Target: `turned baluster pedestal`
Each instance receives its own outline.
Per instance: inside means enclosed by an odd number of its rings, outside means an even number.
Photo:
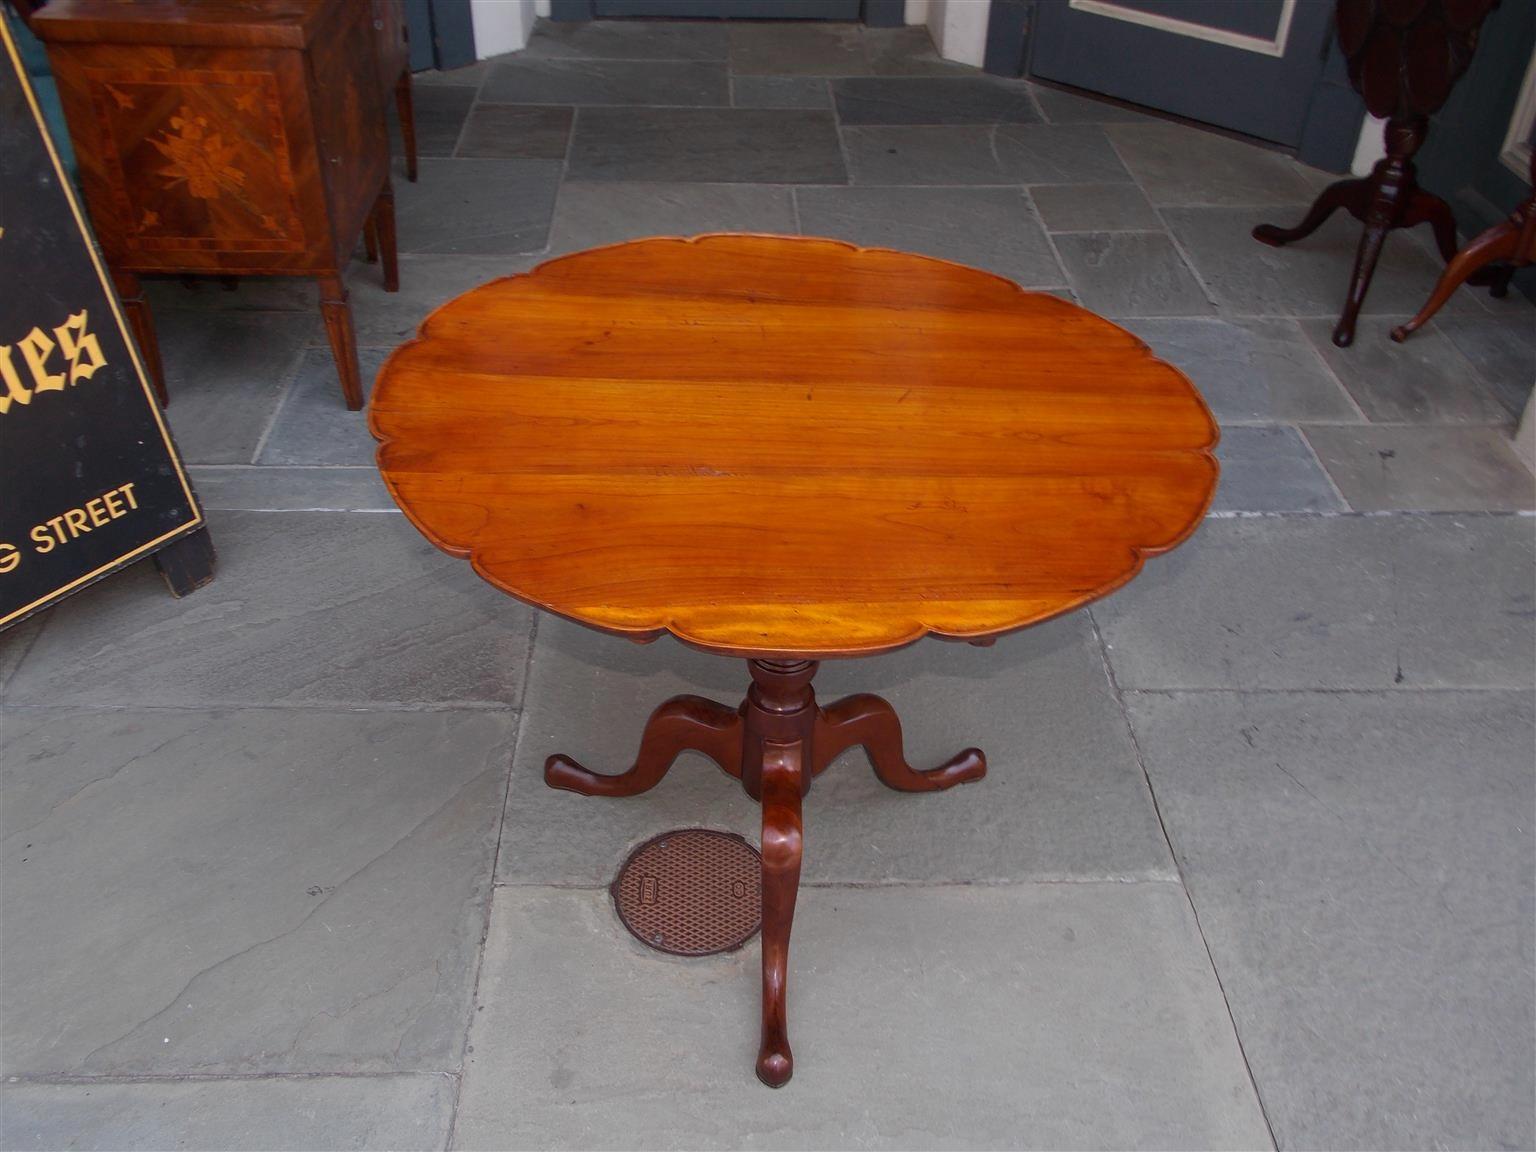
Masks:
[[[1351,82],[1372,114],[1385,119],[1385,157],[1374,165],[1370,177],[1332,183],[1319,195],[1302,221],[1292,229],[1266,223],[1253,228],[1253,238],[1275,248],[1307,238],[1341,207],[1364,225],[1333,340],[1340,348],[1352,344],[1357,320],[1389,232],[1429,223],[1442,258],[1450,263],[1457,251],[1455,218],[1445,200],[1419,187],[1412,158],[1423,145],[1431,115],[1440,109],[1471,59],[1482,22],[1499,0],[1425,0],[1419,3],[1376,3],[1371,0],[1336,0],[1336,26]]]

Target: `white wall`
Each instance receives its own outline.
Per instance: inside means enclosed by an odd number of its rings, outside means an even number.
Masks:
[[[983,64],[991,0],[926,0],[925,21],[936,47],[944,58],[979,67]],[[905,15],[910,19],[913,0],[907,0],[908,8]]]
[[[1386,156],[1384,129],[1385,120],[1366,114],[1362,123],[1350,169],[1353,175],[1359,177],[1368,176],[1375,163]]]
[[[1523,413],[1516,432],[1514,445],[1515,450],[1533,471],[1536,471],[1536,391],[1526,401]]]
[[[470,0],[472,25],[477,57],[481,59],[521,49],[526,46],[536,14],[547,14],[548,0],[543,0],[544,13],[537,13],[539,3],[535,0]]]

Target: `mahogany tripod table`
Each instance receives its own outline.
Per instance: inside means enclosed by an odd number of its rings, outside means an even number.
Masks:
[[[756,1072],[771,1087],[787,1083],[793,1070],[786,1020],[787,956],[802,859],[802,797],[839,753],[862,744],[880,780],[897,790],[923,793],[982,778],[987,763],[976,748],[924,772],[906,764],[897,714],[883,698],[862,694],[819,707],[811,684],[820,660],[884,652],[932,635],[979,643],[1071,610],[1128,583],[1148,556],[1171,549],[1195,531],[1216,488],[1216,423],[1192,385],[1133,336],[1073,304],[974,269],[906,254],[800,237],[725,235],[643,240],[568,256],[470,291],[438,309],[382,368],[369,412],[381,471],[394,499],[426,537],[520,601],[642,643],[668,632],[694,647],[749,660],[751,684],[739,707],[687,695],[664,702],[647,721],[634,766],[616,775],[597,774],[558,754],[545,763],[547,784],[591,796],[633,796],[655,786],[681,751],[704,752],[762,804],[762,1037]]]

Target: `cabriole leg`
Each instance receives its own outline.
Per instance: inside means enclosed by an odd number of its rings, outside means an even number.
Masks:
[[[551,755],[546,762],[544,773],[547,786],[591,796],[620,797],[638,795],[657,785],[679,755],[686,751],[698,751],[712,758],[721,768],[734,777],[740,777],[742,719],[739,712],[702,697],[688,695],[671,698],[657,708],[646,723],[635,764],[623,773],[608,775],[593,772],[562,754]]]
[[[788,1036],[788,957],[803,856],[802,800],[814,776],[847,748],[863,744],[882,783],[901,791],[934,791],[983,777],[986,759],[978,749],[966,749],[938,768],[919,772],[905,761],[899,720],[890,704],[876,695],[851,696],[823,710],[817,707],[812,682],[818,666],[813,660],[749,660],[752,682],[745,701],[737,711],[698,696],[678,696],[662,704],[647,722],[635,764],[623,773],[608,776],[592,772],[562,754],[549,757],[544,769],[549,786],[595,796],[633,796],[656,786],[680,752],[691,749],[709,755],[761,804],[761,1040],[755,1071],[765,1085],[782,1087],[793,1075],[793,1055]]]

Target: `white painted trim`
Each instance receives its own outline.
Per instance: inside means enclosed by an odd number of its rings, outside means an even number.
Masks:
[[[1528,65],[1500,152],[1499,160],[1512,170],[1523,180],[1529,180],[1532,147],[1528,142],[1532,129],[1536,124],[1536,51]]]
[[[536,0],[470,0],[471,18],[477,59],[481,59],[522,49],[526,46],[535,18]]]
[[[1283,0],[1276,31],[1272,37],[1264,38],[1222,29],[1138,9],[1126,8],[1107,0],[1069,0],[1069,7],[1085,13],[1124,21],[1182,36],[1203,40],[1233,48],[1279,58],[1284,56],[1296,8],[1296,0]]]
[[[1527,400],[1514,437],[1514,450],[1532,470],[1536,472],[1536,391]]]
[[[927,0],[926,22],[935,45],[942,57],[981,68],[985,56],[986,38],[990,15],[991,0]]]
[[[1386,156],[1385,135],[1385,119],[1366,114],[1363,119],[1354,154],[1350,166],[1350,173],[1358,178],[1369,175],[1376,163]]]

